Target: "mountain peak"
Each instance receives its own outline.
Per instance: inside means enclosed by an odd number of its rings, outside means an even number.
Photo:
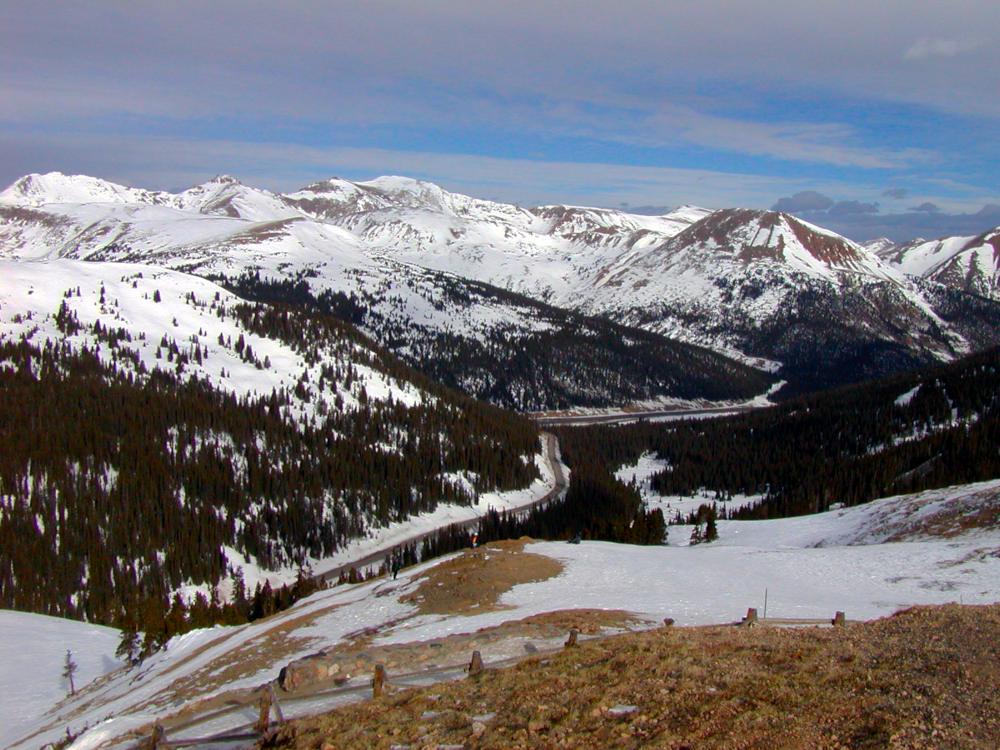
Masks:
[[[0,201],[23,205],[38,206],[50,203],[65,203],[69,204],[101,202],[121,203],[150,201],[159,194],[148,191],[131,188],[101,179],[83,175],[67,175],[60,172],[51,172],[43,174],[33,173],[20,178],[0,194]]]
[[[232,175],[226,174],[218,174],[210,180],[208,184],[233,185],[242,185],[241,181]]]

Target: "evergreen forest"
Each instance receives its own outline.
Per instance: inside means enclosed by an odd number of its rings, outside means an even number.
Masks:
[[[233,550],[267,570],[301,567],[311,558],[326,557],[371,529],[435,507],[438,502],[476,503],[480,492],[524,488],[537,477],[538,431],[530,421],[443,388],[373,345],[348,324],[281,306],[250,304],[218,306],[218,315],[237,320],[247,340],[222,341],[259,369],[271,366],[251,350],[250,340],[283,340],[313,364],[293,387],[240,396],[216,386],[193,368],[209,348],[164,337],[157,347],[158,367],[148,369],[133,347],[135,332],[100,323],[84,326],[65,302],[55,317],[65,339],[0,341],[0,571],[0,607],[149,630],[166,629],[165,621],[179,616],[170,594],[183,585],[215,586],[234,573],[227,550]],[[237,612],[224,613],[220,601],[204,601],[200,621],[248,618],[281,604],[277,593],[245,592]],[[374,371],[413,395],[410,399],[368,397],[361,379]],[[92,344],[77,345],[85,333]]]
[[[727,418],[657,424],[648,422],[619,426],[556,429],[567,462],[585,460],[609,475],[649,452],[666,461],[668,467],[653,477],[652,488],[662,494],[688,496],[705,489],[723,499],[736,494],[763,496],[757,504],[732,512],[728,517],[748,519],[785,517],[823,511],[835,504],[855,505],[886,496],[993,479],[1000,475],[1000,350],[993,349],[950,364],[894,375],[877,381],[794,398],[774,407]],[[728,513],[722,501],[719,513]]]

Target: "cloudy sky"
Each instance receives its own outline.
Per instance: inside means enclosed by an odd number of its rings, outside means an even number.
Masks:
[[[225,171],[254,186],[286,191],[334,175],[356,180],[397,173],[432,180],[451,190],[528,205],[555,202],[652,209],[685,204],[784,208],[858,239],[972,233],[1000,224],[1000,75],[1000,4],[993,0],[755,0],[571,0],[274,0],[122,0],[3,0],[0,4],[0,183],[31,172],[84,173],[140,187],[179,190]]]

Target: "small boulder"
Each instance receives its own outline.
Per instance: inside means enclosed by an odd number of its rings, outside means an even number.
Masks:
[[[316,654],[292,662],[282,669],[279,675],[279,682],[283,690],[292,693],[325,680],[331,675],[339,671],[339,665],[332,664],[324,654]]]

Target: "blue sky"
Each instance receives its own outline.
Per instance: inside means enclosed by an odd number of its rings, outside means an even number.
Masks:
[[[690,203],[708,206],[787,207],[858,240],[887,233],[895,239],[980,231],[999,224],[997,170],[1000,153],[1000,7],[996,2],[903,0],[657,2],[416,0],[241,2],[5,0],[0,8],[0,183],[30,172],[79,172],[145,188],[178,189],[226,171],[255,186],[286,191],[334,175],[360,180],[391,172],[432,180],[453,191],[529,205],[554,202],[658,208]]]

